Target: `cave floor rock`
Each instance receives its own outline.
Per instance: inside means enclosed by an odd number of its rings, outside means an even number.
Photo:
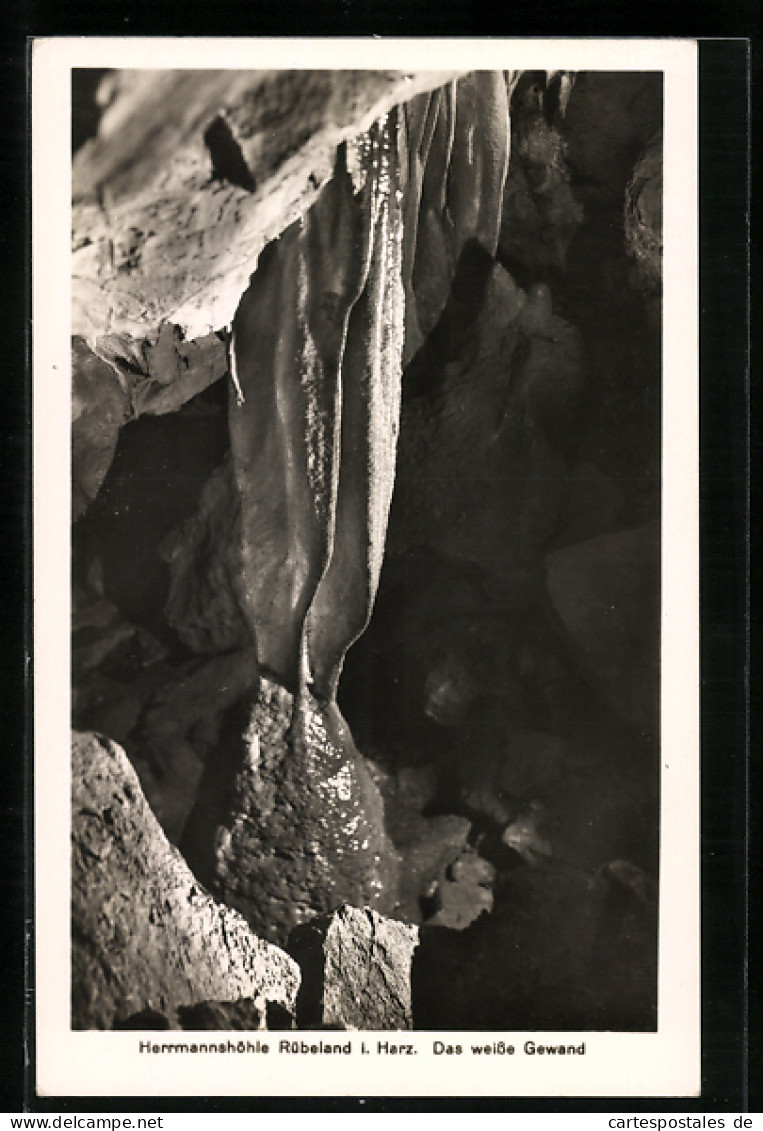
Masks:
[[[318,918],[294,930],[289,941],[289,951],[299,962],[304,975],[296,1008],[300,1028],[311,1029],[331,1028],[346,1029],[397,1030],[413,1028],[413,1017],[411,999],[411,963],[418,941],[418,928],[382,916],[368,908],[361,909],[343,905],[330,916]]]
[[[78,1029],[108,1029],[146,1011],[165,1017],[170,1027],[180,1028],[179,1009],[214,1000],[230,1003],[250,999],[260,1027],[267,1027],[268,1010],[276,1006],[293,1018],[300,977],[298,967],[287,954],[254,935],[240,915],[214,901],[197,882],[177,850],[168,843],[143,796],[138,779],[123,751],[114,743],[95,734],[74,734],[72,746],[72,1025]]]

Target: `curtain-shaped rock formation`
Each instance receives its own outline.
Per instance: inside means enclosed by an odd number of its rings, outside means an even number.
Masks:
[[[381,797],[336,705],[335,695],[345,653],[368,623],[378,585],[394,480],[403,366],[445,306],[460,254],[471,241],[495,253],[508,159],[508,103],[505,77],[479,73],[394,109],[357,141],[338,150],[335,172],[308,213],[265,250],[237,313],[232,334],[231,450],[241,502],[244,595],[263,679],[243,740],[244,751],[229,762],[227,782],[220,791],[220,767],[211,767],[182,845],[202,878],[270,938],[283,940],[291,927],[313,912],[328,911],[343,899],[385,910],[394,905],[397,860],[384,831]],[[227,793],[215,821],[210,810]]]
[[[379,577],[394,475],[402,366],[442,311],[462,248],[473,239],[493,254],[500,225],[500,202],[508,162],[508,109],[506,85],[502,74],[478,74],[418,98],[388,116],[338,157],[335,174],[307,215],[267,248],[234,322],[235,399],[230,412],[232,451],[241,498],[246,592],[261,665],[293,689],[311,686],[321,700],[334,696],[344,654],[368,622]]]

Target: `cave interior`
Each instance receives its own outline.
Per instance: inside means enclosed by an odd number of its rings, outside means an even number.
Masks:
[[[74,291],[84,295],[72,342],[72,725],[77,737],[73,787],[72,1024],[74,1028],[303,1028],[469,1030],[653,1030],[656,1025],[660,800],[661,200],[663,76],[649,72],[472,72],[407,96],[390,78],[349,100],[341,72],[217,74],[190,86],[184,73],[73,72]],[[188,316],[199,282],[225,270],[240,232],[247,275],[218,322],[212,305]],[[199,220],[193,264],[169,265],[188,207]],[[141,315],[120,295],[145,293]]]

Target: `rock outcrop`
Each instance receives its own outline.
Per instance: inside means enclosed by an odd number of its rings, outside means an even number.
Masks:
[[[454,350],[417,359],[419,395],[410,398],[403,409],[397,491],[391,519],[390,549],[392,553],[423,544],[451,558],[471,561],[499,577],[536,570],[541,550],[557,525],[567,467],[557,449],[557,435],[570,427],[583,379],[579,334],[552,310],[548,287],[540,286],[526,295],[499,264],[489,274],[479,315],[458,337]]]
[[[119,746],[94,734],[74,734],[72,752],[72,1027],[109,1029],[146,1010],[165,1017],[171,1027],[179,1027],[178,1009],[210,1000],[234,1002],[250,998],[262,1028],[267,1026],[268,1010],[277,1006],[293,1016],[299,981],[299,969],[288,955],[255,936],[236,912],[215,902],[198,884],[178,852],[169,845],[143,797],[137,777]]]
[[[160,555],[168,563],[170,576],[165,612],[166,619],[184,645],[194,652],[203,654],[243,647],[252,641],[252,632],[245,613],[246,604],[241,536],[241,500],[235,485],[231,462],[228,458],[212,475],[203,488],[196,513],[167,537],[160,547]]]
[[[262,248],[306,211],[332,173],[337,145],[361,134],[396,105],[456,77],[445,72],[172,70],[114,71],[104,77],[99,97],[105,106],[96,134],[79,149],[73,165],[74,332],[96,347],[101,336],[120,334],[124,347],[156,336],[163,322],[177,326],[188,341],[230,324]]]
[[[418,943],[418,929],[384,917],[369,908],[360,909],[344,905],[331,916],[313,920],[293,933],[289,943],[290,952],[298,959],[303,972],[303,980],[298,1000],[298,1019],[300,1028],[362,1030],[402,1030],[412,1028],[411,973],[413,954]]]

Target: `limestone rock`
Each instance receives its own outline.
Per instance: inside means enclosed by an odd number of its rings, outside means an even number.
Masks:
[[[262,248],[308,209],[320,186],[331,176],[337,144],[361,134],[397,103],[450,81],[451,72],[174,70],[120,72],[109,75],[110,101],[96,133],[76,154],[73,167],[74,331],[92,342],[112,331],[141,341],[164,322],[177,325],[188,340],[229,325]]]
[[[444,814],[429,819],[419,818],[415,831],[407,844],[397,846],[401,857],[399,902],[394,914],[408,922],[416,923],[422,920],[422,899],[443,879],[446,868],[463,852],[470,829],[469,819],[453,814]]]
[[[484,731],[485,739],[474,752],[471,758],[463,757],[463,766],[459,768],[460,794],[471,812],[481,814],[499,826],[503,826],[514,820],[522,808],[554,788],[563,780],[565,743],[555,735],[542,732],[512,730],[511,726],[505,726],[503,736]]]
[[[368,623],[377,587],[394,478],[404,322],[404,298],[401,271],[403,225],[400,187],[401,161],[397,112],[390,113],[359,141],[355,183],[346,153],[337,154],[336,172],[304,219],[268,247],[241,302],[233,328],[237,378],[242,394],[230,414],[231,451],[241,503],[243,563],[247,615],[255,635],[260,663],[289,687],[303,686],[306,668],[317,695],[328,700],[334,696],[344,655]]]
[[[178,852],[169,845],[144,800],[136,774],[120,747],[94,734],[74,734],[72,752],[72,1015],[74,1028],[112,1028],[114,1024],[146,1009],[166,1016],[176,1028],[175,1009],[203,1001],[252,999],[264,1015],[272,1002],[293,1013],[299,981],[299,969],[287,955],[254,935],[239,914],[216,903],[197,882]]]
[[[555,548],[583,541],[601,534],[612,532],[623,525],[623,517],[626,513],[624,496],[616,480],[603,474],[593,463],[589,462],[580,465],[572,471],[567,482],[567,494],[560,520],[559,529],[554,540]]]
[[[93,354],[82,340],[75,338],[72,343],[72,516],[74,521],[84,512],[95,497],[112,462],[120,430],[130,417],[129,396],[110,366]]]
[[[251,631],[242,612],[245,603],[242,558],[240,500],[233,478],[230,461],[226,460],[212,475],[203,489],[196,513],[167,537],[159,548],[159,554],[169,565],[170,577],[165,616],[184,644],[194,652],[205,653],[243,647],[251,642]]]
[[[180,339],[175,328],[164,324],[159,330],[154,344],[149,343],[142,349],[114,335],[106,335],[100,341],[98,356],[79,337],[72,340],[72,434],[73,520],[79,518],[95,497],[113,460],[120,429],[128,422],[144,414],[161,415],[173,412],[226,374],[228,366],[226,345],[216,334],[210,333],[197,341],[185,342]]]
[[[131,420],[145,414],[161,416],[177,410],[226,374],[228,367],[227,346],[223,336],[211,331],[195,340],[185,341],[179,326],[163,323],[140,344],[118,334],[107,334],[98,339],[98,356],[115,371],[128,397]]]
[[[128,745],[128,753],[139,774],[146,795],[159,822],[172,843],[178,843],[189,814],[197,798],[198,788],[207,758],[215,756],[227,712],[256,686],[258,672],[255,650],[251,647],[213,657],[200,665],[196,659],[174,669],[174,678],[166,679],[147,699],[140,722]]]
[[[293,927],[346,901],[386,911],[395,902],[398,860],[384,829],[382,798],[355,746],[348,728],[335,706],[323,706],[311,698],[297,705],[290,693],[267,677],[260,676],[258,698],[251,709],[242,740],[228,750],[228,763],[219,757],[209,762],[199,793],[199,802],[189,820],[180,845],[194,870],[219,898],[240,910],[258,933],[282,946]]]
[[[622,72],[590,71],[578,74],[563,119],[558,127],[565,143],[566,161],[573,174],[578,199],[588,205],[610,203],[622,210],[623,191],[632,173],[634,155],[642,151],[662,122],[662,75],[654,72]]]
[[[232,1030],[255,1030],[269,1026],[263,1024],[264,1018],[258,1005],[251,999],[244,999],[234,1002],[202,1002],[189,1006],[180,1006],[178,1013],[182,1028],[186,1030]]]
[[[475,564],[500,576],[527,571],[538,574],[541,548],[557,527],[567,466],[556,450],[559,435],[568,436],[582,379],[580,343],[576,331],[553,312],[547,287],[539,287],[527,296],[500,265],[493,266],[479,315],[461,334],[451,355],[432,356],[428,372],[415,374],[420,393],[404,402],[399,448],[398,479],[390,518],[389,553],[423,545],[436,552]]]
[[[533,803],[524,807],[517,821],[504,832],[504,842],[533,864],[546,853],[593,873],[613,859],[625,858],[656,874],[659,864],[656,833],[660,817],[659,776],[660,760],[656,729],[606,713],[600,703],[593,718],[573,728],[566,745],[564,775]]]
[[[552,848],[548,841],[544,840],[538,830],[538,818],[543,816],[543,808],[537,803],[532,803],[509,825],[504,829],[501,839],[504,844],[518,854],[531,866],[535,865],[542,856],[552,856]]]
[[[418,942],[418,928],[382,916],[368,908],[361,909],[344,905],[330,915],[297,929],[291,936],[288,948],[298,959],[303,970],[303,981],[298,1003],[298,1020],[301,1028],[338,1028],[352,1030],[396,1030],[412,1028],[411,987],[410,981],[412,957]]]
[[[406,325],[404,362],[409,361],[437,324],[463,257],[478,248],[486,258],[494,255],[500,226],[501,198],[508,168],[509,146],[508,93],[502,73],[474,72],[453,83],[406,103],[403,110],[406,127],[404,144],[408,152],[407,176],[404,180],[404,230],[403,280],[406,291]]]
[[[428,926],[445,926],[460,930],[468,926],[484,912],[490,912],[494,904],[492,888],[495,878],[495,867],[471,848],[466,848],[450,865],[438,885],[435,895],[436,911],[427,921]]]
[[[512,99],[512,150],[510,167],[504,190],[499,252],[502,261],[512,268],[519,267],[533,278],[547,278],[551,272],[563,271],[570,243],[583,218],[583,210],[573,193],[565,157],[565,144],[559,129],[549,121],[549,107],[559,83],[548,85],[529,71],[520,78]]]

